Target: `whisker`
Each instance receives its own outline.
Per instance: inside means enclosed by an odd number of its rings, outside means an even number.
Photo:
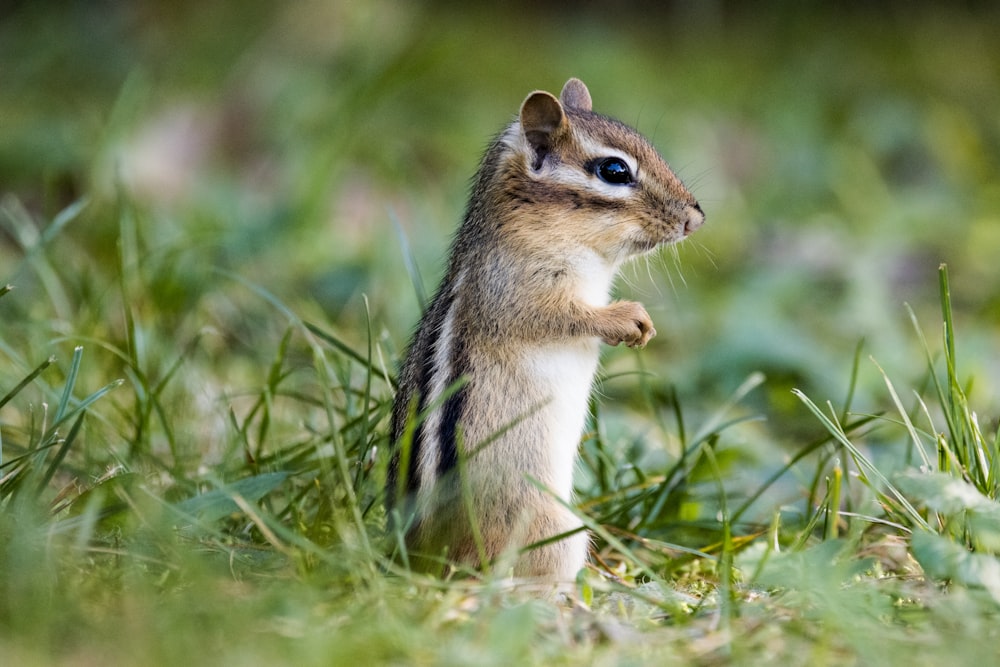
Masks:
[[[619,278],[629,289],[634,290],[636,289],[636,284],[634,278],[634,276],[630,277],[628,273],[630,271],[634,271],[634,269],[630,263],[619,272]]]
[[[711,265],[714,269],[718,270],[718,265],[714,254],[709,247],[702,243],[697,241],[693,243],[695,250],[699,252]]]
[[[669,247],[669,255],[673,260],[673,268],[675,269],[677,277],[681,285],[686,288],[688,284],[684,273],[683,266],[680,256],[680,247],[676,244]],[[669,266],[665,269],[672,277],[674,272],[671,272]],[[677,296],[677,289],[673,281],[671,283]],[[666,257],[664,257],[664,263],[666,266]]]
[[[714,168],[710,167],[704,169],[689,178],[685,177],[684,180],[688,185],[689,189],[693,191],[699,187],[707,176],[714,171]],[[700,196],[699,199],[703,199]]]
[[[653,256],[649,255],[644,256],[646,270],[649,281],[654,287],[658,296],[662,297],[663,295],[660,289],[659,282],[654,279],[652,271],[652,264]]]

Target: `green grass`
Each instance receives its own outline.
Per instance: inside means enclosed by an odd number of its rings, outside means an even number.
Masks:
[[[551,12],[458,11],[435,4],[275,5],[255,2],[199,8],[150,3],[135,13],[80,5],[14,8],[0,25],[0,65],[6,94],[0,145],[0,659],[5,664],[835,664],[995,663],[1000,590],[1000,505],[997,362],[998,149],[995,10],[975,15],[948,9],[760,12],[637,9],[635,18],[584,11],[569,21]],[[661,333],[644,352],[608,351],[577,469],[578,509],[596,538],[592,565],[579,580],[577,607],[508,589],[493,576],[437,579],[409,573],[392,558],[398,542],[385,532],[386,432],[398,356],[441,269],[448,233],[460,217],[465,183],[485,142],[533,88],[557,89],[570,74],[588,81],[598,109],[621,117],[652,137],[701,199],[709,222],[681,251],[627,269],[618,291],[645,302]]]

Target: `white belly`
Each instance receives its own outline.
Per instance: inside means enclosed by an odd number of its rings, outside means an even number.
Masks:
[[[539,415],[544,425],[545,438],[552,490],[565,500],[570,498],[572,491],[572,479],[577,450],[586,420],[590,392],[598,361],[598,340],[585,338],[567,345],[566,341],[537,349],[529,361],[542,393],[548,400]]]

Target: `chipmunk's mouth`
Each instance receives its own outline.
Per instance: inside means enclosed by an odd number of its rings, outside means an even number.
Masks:
[[[653,251],[661,247],[681,242],[700,225],[700,220],[696,221],[692,219],[698,214],[693,214],[682,220],[657,220],[638,230],[628,239],[632,254],[638,255]]]
[[[644,235],[629,239],[630,251],[630,255],[640,255],[654,250],[660,246],[669,243],[669,240],[664,238],[655,238],[648,235]]]

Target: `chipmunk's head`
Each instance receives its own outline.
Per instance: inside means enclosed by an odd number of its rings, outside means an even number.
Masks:
[[[584,83],[574,77],[566,83],[559,98],[542,90],[531,93],[522,104],[519,117],[501,139],[510,150],[508,168],[503,171],[503,189],[517,212],[534,221],[535,232],[541,220],[546,220],[554,240],[576,240],[615,263],[662,245],[681,240],[701,226],[705,216],[694,198],[650,144],[634,130],[619,121],[593,112],[590,93]]]

